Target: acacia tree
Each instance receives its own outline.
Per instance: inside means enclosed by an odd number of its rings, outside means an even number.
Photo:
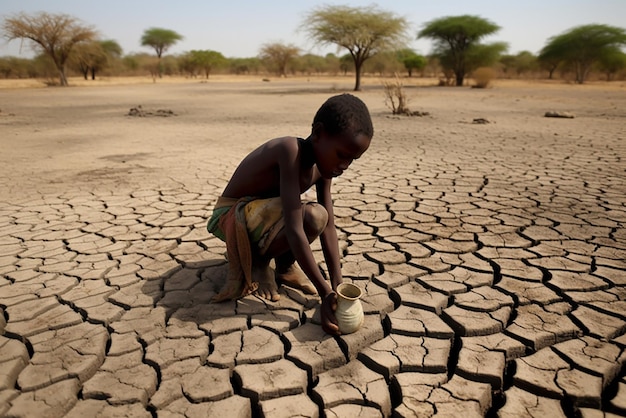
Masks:
[[[286,77],[286,69],[288,62],[299,55],[299,48],[298,48],[292,44],[270,43],[263,45],[260,50],[259,58],[269,64],[276,72],[279,77]]]
[[[418,54],[410,48],[404,48],[406,49],[399,50],[396,54],[397,58],[404,66],[407,71],[409,77],[412,77],[414,71],[422,71],[426,67],[427,63],[427,59],[423,56]]]
[[[209,50],[192,50],[189,54],[190,58],[190,62],[193,68],[202,70],[204,73],[207,80],[212,70],[220,66],[225,64],[227,60],[220,52]]]
[[[479,16],[466,15],[438,18],[426,23],[418,34],[418,38],[428,38],[434,41],[434,50],[444,69],[454,73],[457,86],[462,86],[466,74],[471,71],[469,58],[472,49],[477,47],[481,39],[498,31],[501,27]],[[501,49],[506,44],[500,44],[496,49]]]
[[[556,55],[554,51],[547,50],[544,48],[540,53],[537,58],[538,61],[541,68],[548,71],[548,79],[553,79],[554,73],[559,67],[562,63],[562,59],[560,56]]]
[[[626,53],[622,52],[619,48],[614,48],[611,50],[607,51],[607,53],[602,56],[598,64],[599,70],[603,71],[606,75],[607,81],[611,81],[614,75],[620,71],[626,69]]]
[[[501,56],[499,61],[503,68],[504,73],[513,74],[518,77],[522,77],[524,73],[532,72],[538,68],[538,61],[535,55],[528,51],[522,51],[515,55],[505,55]]]
[[[152,47],[155,51],[158,59],[159,73],[159,77],[162,77],[161,62],[162,54],[177,42],[185,38],[183,36],[172,30],[152,27],[144,31],[141,40],[141,45]]]
[[[61,86],[67,86],[66,64],[75,45],[92,40],[96,37],[96,32],[91,26],[86,26],[74,17],[64,14],[51,14],[43,12],[32,15],[21,13],[6,19],[3,24],[4,37],[9,41],[16,39],[27,39],[31,41],[34,47],[49,56],[53,62],[59,74],[59,81]]]
[[[319,45],[328,45],[333,44],[348,50],[353,61],[356,74],[354,91],[360,90],[361,80],[361,71],[364,62],[381,51],[397,49],[404,45],[408,24],[405,18],[397,16],[393,13],[381,10],[374,6],[354,8],[346,6],[327,5],[312,10],[305,18],[302,25],[309,37]]]
[[[112,40],[104,40],[102,41],[94,41],[77,45],[72,54],[71,60],[75,67],[79,69],[86,81],[90,72],[91,74],[91,79],[95,81],[96,73],[109,66],[112,60],[122,57],[122,49],[116,41]]]
[[[559,60],[571,66],[575,72],[575,81],[579,84],[583,84],[594,64],[599,62],[606,56],[614,53],[617,48],[626,45],[626,31],[621,28],[600,24],[592,24],[575,27],[557,36],[550,38],[539,54],[540,60],[544,61],[548,59]]]

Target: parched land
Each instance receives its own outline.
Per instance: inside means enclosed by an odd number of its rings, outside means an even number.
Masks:
[[[359,96],[370,106],[376,132],[370,148],[333,186],[344,277],[364,289],[365,325],[355,334],[330,338],[318,326],[318,299],[282,286],[280,302],[268,302],[253,296],[221,304],[208,303],[225,279],[225,245],[205,231],[213,206],[239,160],[262,142],[280,135],[308,136],[314,112],[328,96],[350,90],[353,79],[287,79],[277,80],[195,80],[89,87],[0,89],[0,416],[174,416],[285,417],[419,416],[590,417],[626,414],[626,160],[626,84],[618,82],[583,85],[501,81],[490,89],[448,88],[405,84],[411,110],[430,113],[421,117],[391,116],[379,82],[369,79]],[[545,117],[546,112],[567,113],[574,118]],[[323,267],[321,248],[314,243],[315,254]]]

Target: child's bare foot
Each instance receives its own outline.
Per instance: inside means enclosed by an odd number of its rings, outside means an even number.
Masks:
[[[265,299],[272,301],[276,301],[280,300],[280,295],[278,292],[278,288],[271,269],[268,264],[267,266],[259,267],[253,269],[252,274],[254,281],[258,282],[258,288],[256,292],[259,296]]]
[[[313,295],[318,293],[316,289],[302,270],[293,263],[288,267],[284,269],[276,269],[276,278],[291,287],[294,287],[302,290],[304,293]]]
[[[212,302],[217,303],[227,300],[238,298],[242,296],[243,288],[244,286],[243,281],[238,278],[231,278],[233,279],[228,279],[218,294],[214,296],[211,300]]]

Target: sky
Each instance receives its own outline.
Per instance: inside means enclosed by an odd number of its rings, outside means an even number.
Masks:
[[[41,11],[68,14],[95,28],[101,39],[114,39],[122,48],[125,55],[139,52],[154,53],[151,48],[141,46],[140,39],[146,29],[156,27],[174,30],[185,38],[168,50],[166,54],[177,54],[195,49],[219,51],[228,58],[257,56],[263,44],[277,42],[296,45],[304,53],[323,55],[329,52],[343,54],[347,51],[331,46],[318,46],[311,42],[300,28],[309,12],[322,5],[344,5],[357,8],[374,5],[381,9],[406,18],[410,25],[408,46],[421,54],[429,54],[432,44],[430,40],[415,38],[424,24],[437,18],[467,14],[481,16],[502,28],[483,42],[505,42],[509,45],[508,54],[515,54],[525,50],[537,54],[548,39],[573,27],[585,24],[605,24],[624,28],[626,24],[626,0],[518,0],[514,2],[503,0],[381,0],[377,2],[354,0],[335,1],[293,0],[112,0],[89,1],[85,0],[0,0],[0,22],[20,12],[31,14]],[[9,42],[0,33],[0,56],[32,57],[33,53],[29,43],[16,40]]]

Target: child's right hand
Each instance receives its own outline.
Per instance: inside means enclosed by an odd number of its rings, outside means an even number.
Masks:
[[[326,296],[322,300],[321,313],[321,317],[322,327],[325,332],[332,335],[339,335],[340,333],[338,326],[337,320],[335,315],[335,311],[337,308],[337,294],[333,291]]]

